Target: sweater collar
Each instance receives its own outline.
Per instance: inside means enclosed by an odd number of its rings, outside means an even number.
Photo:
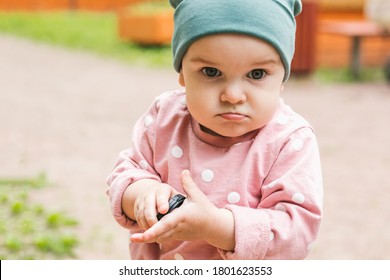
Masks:
[[[240,144],[247,141],[252,141],[257,135],[259,133],[260,129],[255,130],[238,137],[226,137],[218,134],[205,127],[198,123],[195,119],[191,117],[191,123],[193,131],[197,138],[206,143],[213,146],[224,148],[228,148],[232,146]]]

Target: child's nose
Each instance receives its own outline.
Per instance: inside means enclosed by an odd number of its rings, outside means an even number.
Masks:
[[[223,90],[221,94],[221,101],[224,102],[228,102],[232,104],[237,104],[242,103],[246,101],[246,95],[244,90],[242,86],[239,82],[232,82],[227,85]]]

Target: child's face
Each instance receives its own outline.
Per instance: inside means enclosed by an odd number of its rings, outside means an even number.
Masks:
[[[272,46],[256,38],[244,35],[234,34],[219,34],[207,36],[196,41],[191,45],[183,59],[179,80],[180,84],[186,87],[186,100],[188,109],[195,120],[205,127],[220,135],[228,137],[238,137],[262,127],[269,122],[278,106],[280,93],[283,87],[284,68],[278,53]]]

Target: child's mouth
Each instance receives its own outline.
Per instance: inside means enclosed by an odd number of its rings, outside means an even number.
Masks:
[[[233,113],[229,112],[231,113],[225,113],[219,114],[219,116],[226,120],[233,121],[240,121],[247,117],[246,116],[242,114],[238,113]]]

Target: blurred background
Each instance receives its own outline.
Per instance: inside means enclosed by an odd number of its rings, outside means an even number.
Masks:
[[[128,259],[128,233],[113,221],[105,192],[105,180],[116,160],[119,151],[130,146],[131,127],[157,94],[178,87],[177,76],[172,67],[170,44],[173,26],[173,10],[167,1],[114,0],[0,0],[0,259]],[[297,17],[296,54],[292,64],[292,77],[287,83],[283,99],[310,121],[316,130],[321,152],[324,180],[324,221],[317,241],[308,259],[390,259],[390,225],[386,222],[390,213],[390,148],[390,0],[303,0],[304,11]]]

